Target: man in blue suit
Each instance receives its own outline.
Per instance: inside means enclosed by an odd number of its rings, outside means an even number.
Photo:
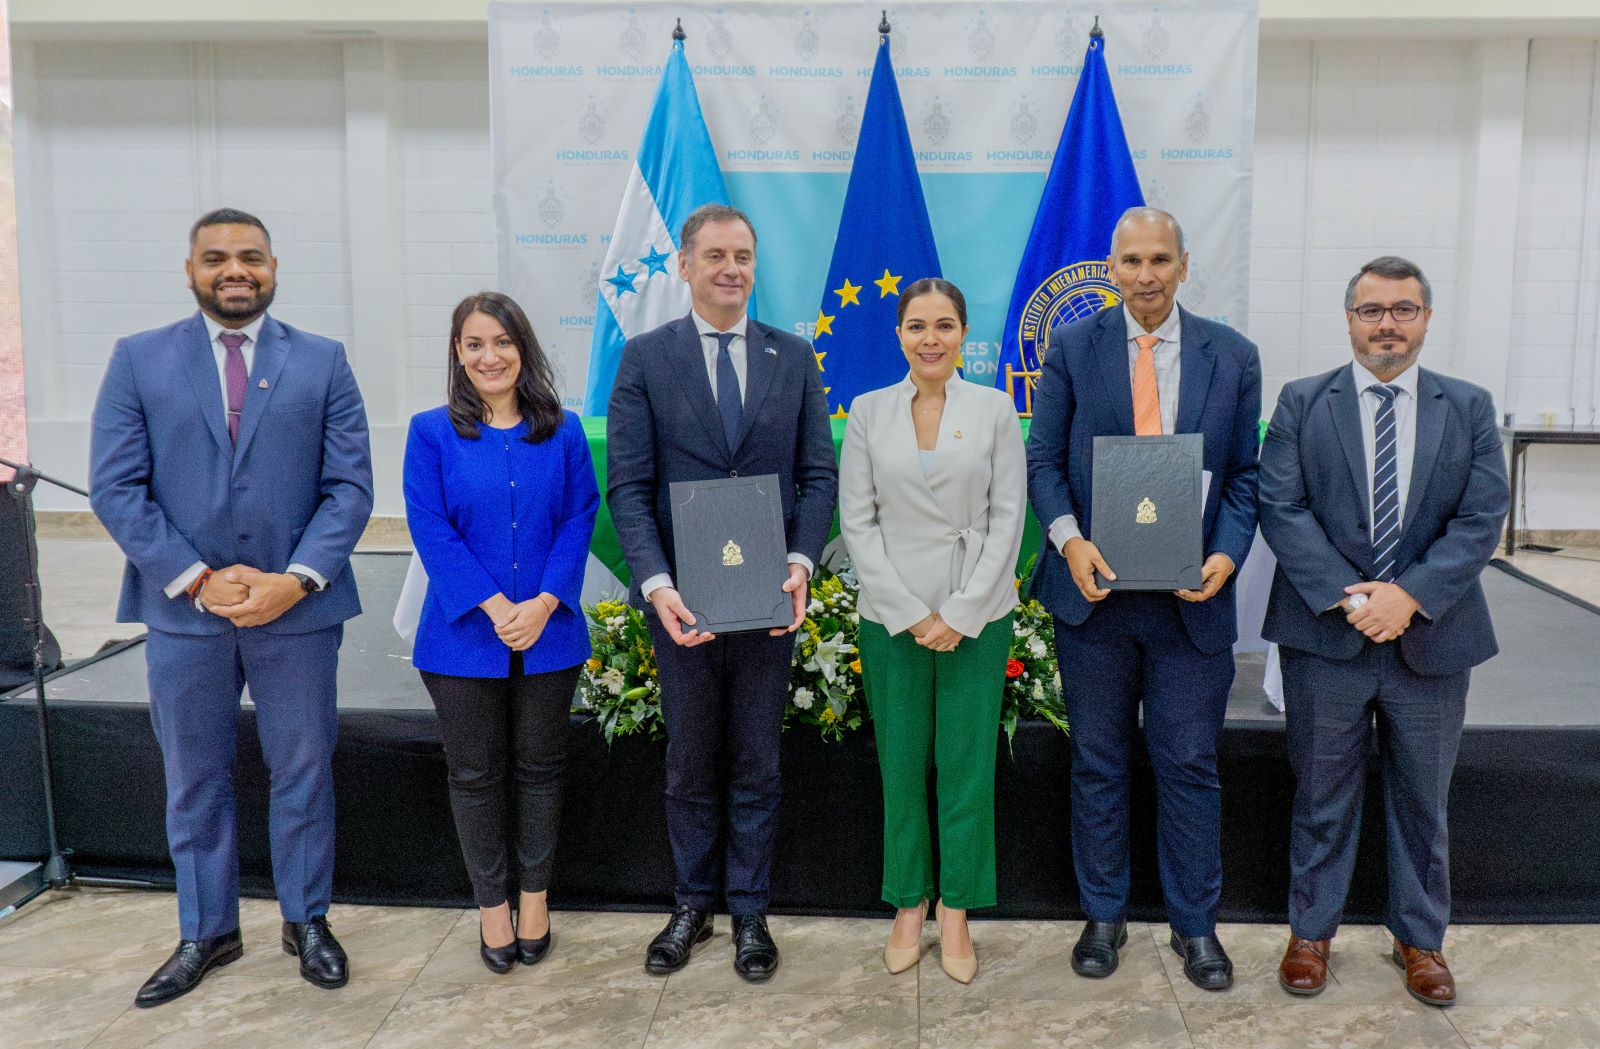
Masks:
[[[331,763],[336,735],[335,675],[343,622],[361,612],[349,558],[372,509],[372,477],[364,406],[341,345],[270,318],[277,263],[262,221],[242,211],[223,209],[204,214],[191,229],[186,274],[200,309],[194,317],[117,341],[93,413],[90,487],[93,509],[127,557],[117,619],[146,624],[151,719],[165,762],[168,837],[178,888],[181,943],[136,995],[136,1006],[160,1005],[194,989],[209,970],[241,956],[233,768],[241,688],[248,684],[271,784],[269,824],[274,881],[283,917],[282,947],[299,958],[301,976],[320,987],[341,987],[349,977],[346,957],[327,924],[334,851],[334,802]]]
[[[1354,363],[1284,386],[1261,455],[1261,529],[1278,560],[1262,636],[1281,645],[1289,754],[1296,778],[1290,851],[1290,944],[1280,965],[1280,984],[1295,995],[1320,993],[1356,858],[1371,724],[1376,713],[1387,822],[1388,906],[1386,920],[1408,992],[1427,1005],[1454,1003],[1455,985],[1441,952],[1450,903],[1446,804],[1463,723],[1470,668],[1496,654],[1497,645],[1479,576],[1495,550],[1510,498],[1492,398],[1485,389],[1417,366],[1432,308],[1432,290],[1417,265],[1388,255],[1367,263],[1348,284],[1344,301]]]
[[[1049,535],[1034,577],[1033,593],[1054,615],[1065,702],[1072,729],[1071,809],[1074,864],[1086,924],[1073,952],[1073,969],[1087,978],[1113,973],[1125,933],[1129,886],[1129,780],[1140,707],[1156,786],[1158,862],[1174,948],[1189,979],[1202,989],[1221,990],[1232,985],[1232,964],[1214,933],[1221,884],[1220,797],[1216,750],[1234,670],[1231,647],[1236,638],[1233,578],[1254,541],[1260,372],[1257,348],[1243,335],[1175,306],[1188,261],[1181,229],[1170,213],[1142,206],[1125,212],[1114,229],[1108,266],[1124,302],[1053,331],[1036,396],[1028,448],[1030,499]],[[1211,476],[1203,516],[1204,560],[1199,591],[1117,593],[1097,585],[1094,572],[1116,577],[1091,539],[1093,441],[1096,436],[1200,433],[1204,440],[1203,467]]]
[[[808,581],[832,526],[838,471],[820,376],[810,344],[747,316],[756,259],[755,231],[744,213],[725,205],[703,205],[686,219],[679,238],[679,275],[690,285],[691,314],[629,340],[623,351],[608,409],[608,503],[633,581],[632,600],[645,608],[659,669],[667,734],[666,810],[677,876],[675,913],[647,950],[646,971],[666,975],[687,965],[692,947],[712,935],[712,909],[724,897],[732,917],[736,972],[751,983],[770,980],[780,961],[766,924],[770,864],[780,794],[779,745],[794,643],[809,598]],[[794,623],[786,630],[715,635],[698,630],[673,583],[675,548],[668,488],[672,482],[777,474],[787,541]]]

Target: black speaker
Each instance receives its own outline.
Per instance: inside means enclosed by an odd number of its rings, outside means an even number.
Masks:
[[[28,624],[30,613],[27,583],[37,565],[30,566],[26,527],[32,523],[25,520],[23,503],[8,492],[0,492],[0,693],[32,681],[34,636]],[[52,672],[61,666],[60,647],[53,635],[46,628],[44,652],[46,673]]]

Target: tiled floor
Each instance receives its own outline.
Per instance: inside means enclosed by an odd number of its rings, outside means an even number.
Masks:
[[[556,912],[554,949],[542,964],[497,977],[478,962],[476,913],[430,909],[339,906],[331,917],[352,958],[353,979],[345,989],[323,992],[303,982],[278,946],[275,904],[243,902],[244,959],[211,975],[191,996],[151,1011],[131,1008],[132,993],[171,948],[175,905],[170,894],[73,888],[48,895],[0,922],[0,1044],[9,1049],[144,1049],[152,1047],[463,1049],[494,1046],[656,1049],[785,1046],[973,1049],[1056,1046],[1224,1049],[1352,1047],[1590,1049],[1600,1045],[1600,1006],[1594,974],[1600,967],[1600,938],[1593,927],[1462,927],[1452,931],[1448,951],[1461,985],[1461,1004],[1443,1012],[1407,998],[1381,929],[1350,926],[1335,943],[1333,984],[1316,1000],[1293,999],[1276,987],[1275,968],[1286,934],[1280,926],[1232,925],[1219,930],[1237,965],[1238,986],[1220,995],[1194,990],[1166,945],[1165,926],[1136,925],[1117,974],[1103,982],[1079,979],[1068,968],[1077,922],[980,922],[973,925],[981,972],[969,987],[953,983],[938,967],[934,925],[927,926],[928,952],[918,970],[891,977],[879,961],[888,921],[774,917],[770,925],[785,955],[782,969],[766,986],[747,986],[734,975],[725,922],[681,973],[660,980],[642,972],[642,947],[660,926],[660,915]]]
[[[352,958],[353,980],[342,991],[320,991],[303,982],[278,946],[275,904],[244,901],[245,956],[181,1001],[153,1010],[133,1010],[131,995],[175,943],[175,903],[171,894],[73,888],[48,894],[0,922],[0,1049],[365,1047],[447,1049],[495,1046],[657,1049],[784,1046],[970,1049],[1071,1046],[1220,1049],[1370,1047],[1401,1049],[1600,1049],[1600,928],[1577,926],[1467,926],[1452,928],[1445,950],[1460,983],[1461,1003],[1446,1012],[1419,1005],[1405,994],[1381,928],[1348,926],[1335,943],[1331,986],[1315,1000],[1292,999],[1277,987],[1274,971],[1287,933],[1282,926],[1233,925],[1219,931],[1237,966],[1233,991],[1212,995],[1188,985],[1166,943],[1166,926],[1136,925],[1117,974],[1101,982],[1072,975],[1068,957],[1079,926],[1072,922],[975,922],[981,974],[966,988],[945,978],[932,949],[917,971],[891,977],[880,962],[888,921],[775,917],[770,924],[785,956],[781,972],[765,986],[746,985],[733,974],[726,921],[683,972],[662,980],[642,972],[642,947],[661,925],[661,915],[557,912],[555,949],[541,966],[495,977],[476,958],[476,914],[452,910],[337,906],[331,917]],[[69,660],[92,654],[103,641],[140,632],[113,619],[120,555],[105,541],[48,537],[40,544],[46,613]],[[1523,552],[1517,566],[1589,601],[1600,603],[1600,561]]]

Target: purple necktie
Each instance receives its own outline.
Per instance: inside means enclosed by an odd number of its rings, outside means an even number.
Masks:
[[[221,332],[218,337],[226,350],[225,374],[227,397],[227,422],[231,440],[237,443],[247,384],[247,373],[241,347],[248,336],[240,332]]]

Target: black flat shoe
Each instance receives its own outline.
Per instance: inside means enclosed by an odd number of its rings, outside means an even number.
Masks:
[[[174,952],[143,985],[137,993],[134,1002],[137,1007],[148,1008],[169,1002],[193,990],[209,971],[237,960],[242,956],[242,941],[239,929],[218,936],[201,940],[181,940]]]
[[[282,941],[284,952],[299,957],[301,976],[313,985],[326,989],[334,989],[345,985],[349,979],[347,955],[335,937],[325,916],[317,916],[304,923],[284,921],[282,928]]]
[[[1216,936],[1180,937],[1173,931],[1170,940],[1171,948],[1183,959],[1185,976],[1196,986],[1207,991],[1221,991],[1230,988],[1233,983],[1233,965]]]
[[[732,917],[732,933],[735,946],[735,956],[733,966],[738,975],[749,982],[760,983],[769,980],[777,971],[780,960],[779,952],[767,928],[765,916],[760,914],[736,915]]]
[[[519,942],[515,939],[510,943],[500,947],[491,948],[484,941],[480,924],[480,957],[487,968],[497,974],[508,974],[514,967],[518,959]]]
[[[1087,921],[1073,950],[1071,960],[1072,968],[1078,975],[1089,978],[1104,978],[1114,974],[1119,964],[1118,950],[1127,943],[1126,922],[1102,922],[1091,919]]]
[[[689,960],[694,946],[711,937],[713,930],[713,917],[710,912],[680,905],[675,911],[662,932],[656,936],[647,949],[645,971],[654,975],[665,975],[682,969]]]

